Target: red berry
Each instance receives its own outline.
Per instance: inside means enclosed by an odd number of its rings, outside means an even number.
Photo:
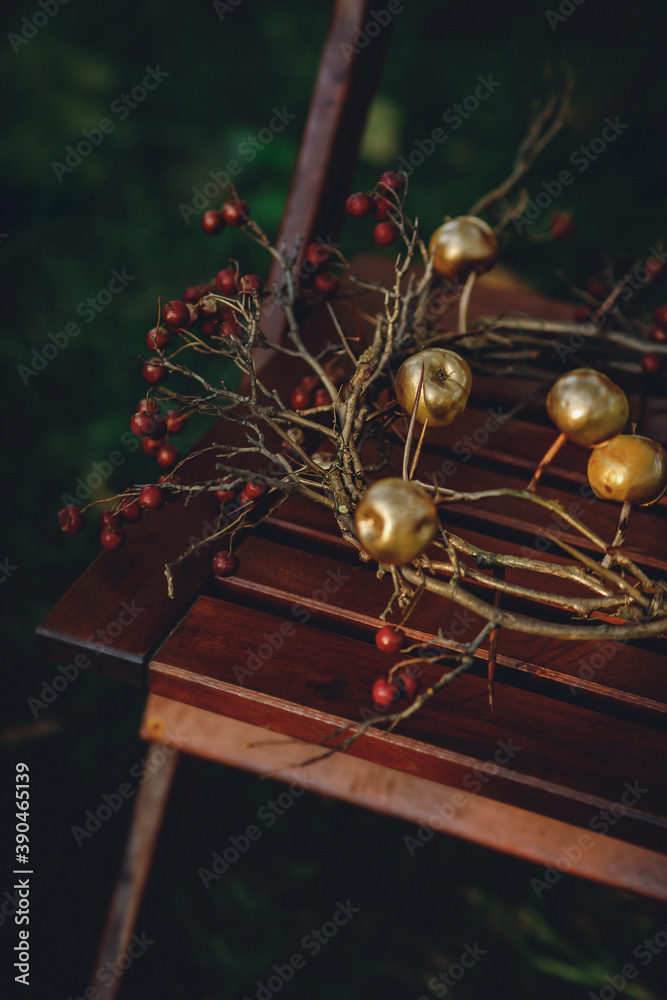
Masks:
[[[318,294],[322,296],[328,296],[333,294],[339,289],[339,281],[336,275],[329,271],[325,271],[315,277],[314,282],[314,287]]]
[[[257,499],[265,493],[266,489],[266,485],[261,483],[250,481],[245,486],[244,491],[247,497],[252,500]]]
[[[184,292],[182,296],[182,302],[189,304],[196,305],[199,301],[209,290],[209,286],[205,284],[199,284],[194,286],[189,286]]]
[[[375,635],[375,643],[378,649],[384,652],[394,653],[402,648],[405,638],[405,634],[399,629],[391,625],[385,625],[378,630]]]
[[[117,528],[113,528],[102,531],[100,538],[102,546],[109,550],[113,551],[121,547],[126,539],[123,531]]]
[[[239,199],[229,199],[223,204],[221,212],[225,222],[230,226],[235,227],[239,227],[249,220],[249,209],[247,203]]]
[[[234,337],[237,334],[239,329],[236,314],[232,308],[227,306],[223,306],[222,311],[222,320],[220,334],[228,338]]]
[[[156,511],[164,504],[164,498],[163,491],[158,485],[147,485],[142,488],[138,498],[138,504],[142,509],[150,511]]]
[[[203,215],[201,219],[201,227],[204,232],[210,235],[216,235],[223,231],[226,225],[224,217],[220,211],[216,210],[208,210]]]
[[[290,405],[293,410],[303,410],[310,407],[312,395],[309,391],[302,386],[297,386],[292,392],[290,398]]]
[[[388,170],[383,173],[380,179],[379,187],[391,190],[397,192],[403,188],[404,184],[404,177],[400,174],[392,170]]]
[[[142,398],[138,403],[136,408],[136,412],[153,412],[159,409],[159,405],[154,399],[146,398]]]
[[[158,478],[158,484],[162,489],[165,502],[172,503],[176,501],[180,495],[179,491],[168,487],[176,485],[180,485],[182,481],[179,476],[172,472],[164,474]]]
[[[166,421],[162,414],[157,411],[150,412],[138,412],[133,415],[130,422],[130,430],[137,436],[141,438],[150,437],[158,439],[164,438],[168,426]]]
[[[60,510],[57,516],[60,529],[66,533],[73,537],[79,534],[85,526],[85,516],[82,512],[81,508],[76,505],[67,505]]]
[[[122,514],[123,519],[129,523],[134,523],[141,519],[142,511],[135,498],[129,501],[130,502],[121,501],[120,513]]]
[[[107,510],[101,510],[98,516],[98,526],[100,531],[117,529],[121,528],[122,520],[120,513]]]
[[[662,367],[662,360],[661,355],[655,352],[650,352],[641,359],[641,366],[645,373],[650,374],[658,373]]]
[[[572,239],[576,232],[576,228],[573,219],[568,213],[562,212],[555,213],[550,222],[550,232],[553,238],[559,242],[565,243]]]
[[[239,283],[239,288],[242,293],[250,294],[254,291],[261,295],[263,290],[263,284],[259,276],[251,273],[240,278]]]
[[[163,444],[156,456],[158,464],[164,468],[169,468],[179,461],[181,456],[179,450],[170,444]]]
[[[231,268],[225,268],[218,272],[215,279],[215,285],[221,294],[229,296],[233,295],[238,291],[237,276],[236,271]]]
[[[330,405],[331,399],[328,390],[323,387],[319,387],[316,391],[314,399],[314,405],[318,407]]]
[[[149,362],[144,364],[141,370],[143,378],[151,384],[158,384],[168,378],[169,372],[167,368],[160,364],[160,359],[154,358]]]
[[[167,410],[166,417],[166,425],[168,433],[174,435],[178,435],[183,431],[187,423],[187,415],[181,413],[175,409]]]
[[[399,235],[399,231],[395,224],[391,222],[379,222],[374,229],[373,237],[375,242],[380,246],[385,247],[389,246],[395,242]]]
[[[146,334],[146,344],[150,350],[164,350],[169,344],[171,337],[169,331],[161,327],[157,328],[153,328]]]
[[[412,700],[416,695],[418,688],[418,682],[407,669],[402,669],[396,673],[396,681],[402,692],[408,700]]]
[[[384,197],[380,193],[372,196],[373,205],[372,212],[373,215],[377,220],[382,221],[389,217],[389,213],[392,207],[391,203]]]
[[[200,322],[199,331],[202,336],[207,338],[209,337],[218,336],[220,332],[220,320],[216,317],[209,317]]]
[[[223,504],[228,503],[235,500],[237,491],[236,489],[229,489],[225,487],[225,484],[221,484],[220,488],[215,491],[216,498]]]
[[[587,289],[588,293],[595,299],[600,302],[604,302],[608,293],[606,283],[601,279],[596,279],[588,282]]]
[[[653,321],[659,326],[667,328],[667,304],[657,306],[653,313]]]
[[[238,571],[239,565],[239,558],[234,554],[228,555],[223,552],[219,552],[214,557],[212,562],[214,574],[217,580],[234,574]]]
[[[399,698],[401,693],[399,687],[395,684],[383,678],[379,678],[374,683],[372,689],[372,695],[375,705],[381,708],[386,708],[393,704]]]
[[[363,218],[369,215],[373,209],[373,203],[370,197],[364,193],[357,193],[348,197],[346,204],[346,211],[353,217],[359,219]]]
[[[656,343],[663,343],[667,342],[667,330],[660,326],[656,326],[651,329],[648,334],[648,339],[649,339]]]
[[[591,320],[591,316],[592,312],[591,307],[585,304],[580,304],[573,309],[573,320],[578,323],[589,323]]]
[[[310,374],[303,377],[300,382],[300,386],[311,392],[318,385],[319,381],[319,377],[315,374]]]
[[[175,330],[188,327],[191,319],[191,314],[187,304],[179,300],[171,300],[162,310],[162,317],[163,321],[170,329]]]
[[[151,456],[156,456],[165,443],[164,438],[160,439],[151,438],[151,437],[142,438],[141,445],[144,453]]]
[[[245,487],[240,495],[239,500],[239,506],[244,507],[249,505],[254,507],[255,501],[247,495]]]
[[[331,248],[321,242],[313,242],[307,246],[304,255],[304,261],[308,261],[312,264],[318,267],[326,263],[330,258],[332,253]]]

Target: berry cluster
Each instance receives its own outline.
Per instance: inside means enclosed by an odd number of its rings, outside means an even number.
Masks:
[[[135,412],[130,421],[130,429],[140,440],[144,453],[155,457],[159,466],[166,469],[172,468],[181,458],[180,452],[168,439],[169,435],[174,436],[179,435],[184,429],[187,423],[187,415],[176,409],[170,409],[163,413],[158,403],[151,398],[143,398],[139,403]]]
[[[331,406],[331,398],[328,391],[317,376],[311,374],[303,377],[296,388],[292,390],[290,397],[290,405],[294,411],[308,410],[312,407],[326,407]],[[344,379],[342,372],[331,371],[327,373],[335,386],[342,386]]]
[[[249,219],[249,212],[248,205],[237,197],[233,196],[225,201],[220,210],[209,210],[204,213],[201,220],[201,227],[204,233],[211,235],[218,235],[228,226],[235,228],[243,226]]]
[[[404,187],[405,179],[403,175],[395,171],[390,170],[383,173],[374,191],[367,193],[361,192],[350,195],[346,202],[346,210],[353,218],[361,219],[371,215],[376,221],[373,233],[373,239],[378,246],[385,247],[391,246],[399,237],[399,228],[392,219],[392,211],[396,205],[399,194]]]
[[[178,477],[165,475],[161,477],[158,485],[145,485],[136,496],[126,494],[118,498],[118,502],[113,509],[101,511],[98,517],[98,526],[102,546],[111,551],[119,549],[125,542],[124,525],[139,521],[144,511],[154,512],[161,508],[166,501],[170,501],[178,497],[178,493],[168,489],[169,484],[179,483]],[[76,505],[68,505],[58,512],[58,520],[61,530],[71,536],[76,536],[84,529],[86,520],[84,511]]]
[[[401,668],[397,671],[391,671],[389,677],[376,679],[372,687],[372,694],[374,705],[378,711],[386,709],[403,697],[410,701],[414,699],[418,689],[418,683],[410,669]],[[375,642],[378,649],[389,654],[395,654],[401,649],[405,640],[405,635],[401,630],[390,625],[384,625],[375,635]]]

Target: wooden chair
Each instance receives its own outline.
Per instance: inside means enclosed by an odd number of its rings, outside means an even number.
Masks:
[[[117,553],[102,553],[37,628],[40,645],[51,656],[69,659],[149,691],[141,732],[150,743],[145,779],[138,790],[132,828],[95,969],[124,952],[129,942],[179,754],[163,752],[161,745],[288,781],[414,822],[425,837],[431,827],[561,870],[667,900],[665,779],[667,664],[664,639],[598,648],[595,643],[563,643],[502,631],[493,710],[489,706],[485,673],[488,651],[479,650],[474,668],[392,733],[371,730],[350,748],[304,770],[302,765],[335,728],[368,715],[372,680],[386,673],[387,661],[372,640],[392,584],[376,581],[323,512],[295,498],[242,542],[240,573],[215,586],[210,575],[211,550],[178,566],[174,600],[168,599],[163,569],[215,520],[216,502],[211,494],[187,506],[178,502],[128,529],[128,544]],[[351,181],[359,138],[386,44],[387,30],[349,63],[343,48],[368,21],[373,4],[359,0],[337,0],[281,230],[287,239],[335,235]],[[451,457],[451,444],[470,434],[475,446],[469,461],[458,463],[456,487],[524,486],[553,435],[532,409],[490,431],[488,407],[505,412],[526,392],[524,384],[476,380],[472,401],[444,446],[429,438],[423,464],[435,472]],[[533,545],[539,529],[550,523],[531,511],[520,520],[514,508],[448,506],[449,523],[479,545],[511,552]],[[425,640],[441,627],[454,644],[472,638],[480,622],[452,603],[425,596],[405,629],[413,640]],[[625,547],[635,560],[655,572],[667,570],[664,503],[634,511]],[[473,296],[477,313],[515,309],[544,318],[569,318],[569,309],[518,287],[500,287],[490,279]],[[582,450],[567,445],[545,477],[550,495],[588,512]],[[266,351],[262,363],[269,378],[291,387],[299,379],[285,358]],[[618,509],[598,502],[594,510],[598,533],[612,538]],[[667,422],[657,407],[641,429],[664,440]],[[369,276],[386,272],[387,264],[370,259],[358,263]],[[273,339],[284,335],[277,309],[266,330]],[[118,979],[108,988],[95,985],[105,1000],[116,996]],[[150,600],[132,606],[133,594],[150,594]],[[425,679],[434,680],[440,671],[426,666]],[[522,600],[512,599],[510,605],[521,614]]]

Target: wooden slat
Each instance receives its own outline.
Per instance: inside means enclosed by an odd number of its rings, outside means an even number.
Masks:
[[[667,819],[665,815],[664,734],[615,719],[612,727],[602,714],[500,685],[493,713],[489,709],[485,681],[477,677],[464,675],[443,695],[428,702],[395,733],[369,732],[352,746],[351,753],[399,770],[463,788],[474,770],[493,758],[503,740],[522,747],[507,767],[499,767],[482,794],[584,827],[600,812],[620,800],[627,782],[641,781],[641,799],[615,825],[615,836],[657,850],[664,848]],[[370,690],[374,679],[387,671],[387,659],[371,645],[339,635],[334,645],[331,634],[313,627],[202,596],[150,663],[150,691],[309,742],[318,742],[341,725],[360,719],[360,709],[371,706]],[[426,663],[423,684],[435,679],[440,671]]]
[[[331,796],[433,829],[467,839],[484,846],[626,890],[667,899],[667,856],[607,836],[568,824],[448,786],[400,772],[350,755],[337,755],[305,768],[298,765],[318,751],[313,744],[273,738],[260,728],[156,695],[149,695],[140,732],[144,738],[259,774],[270,772],[274,778],[316,794]],[[578,848],[582,835],[589,839],[583,841],[586,850]],[[417,838],[417,828],[406,835]]]
[[[379,616],[393,590],[390,578],[377,582],[372,568],[321,554],[316,559],[299,557],[286,537],[282,544],[267,537],[250,537],[242,544],[240,572],[216,585],[214,592],[228,600],[307,621],[370,642],[380,624]],[[656,654],[635,645],[611,644],[601,655],[599,643],[549,642],[547,650],[543,642],[518,633],[510,637],[503,635],[498,663],[504,682],[577,703],[585,695],[584,705],[648,724],[664,724],[667,711],[667,670],[656,670]],[[464,614],[453,602],[425,594],[404,630],[412,642],[428,642],[438,622],[454,649],[474,634],[478,619]]]

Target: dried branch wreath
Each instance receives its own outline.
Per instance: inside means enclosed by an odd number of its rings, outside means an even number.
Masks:
[[[102,545],[111,550],[124,543],[122,523],[158,509],[166,500],[214,491],[223,506],[214,538],[227,544],[212,562],[219,580],[239,569],[233,545],[240,531],[258,525],[295,493],[325,508],[363,561],[377,560],[379,574],[391,573],[395,590],[379,617],[385,621],[396,607],[401,615],[398,626],[386,625],[377,632],[377,646],[395,654],[404,647],[403,626],[424,590],[449,599],[480,616],[487,624],[463,649],[443,638],[405,648],[405,655],[372,690],[378,712],[407,696],[409,707],[334,734],[333,753],[380,721],[393,726],[472,665],[476,648],[489,636],[489,678],[493,678],[500,628],[573,641],[642,639],[667,633],[666,583],[652,579],[621,549],[632,505],[655,503],[667,489],[667,454],[659,443],[625,430],[629,408],[624,391],[595,367],[579,367],[555,381],[546,407],[559,432],[526,488],[457,492],[416,478],[426,428],[448,426],[466,409],[473,374],[520,375],[552,382],[548,360],[578,337],[577,358],[602,366],[613,350],[616,365],[634,370],[647,355],[646,340],[618,303],[632,301],[631,270],[609,284],[597,301],[585,296],[589,316],[584,323],[559,323],[500,316],[468,324],[468,308],[476,278],[495,264],[499,244],[527,202],[519,184],[537,155],[568,119],[569,84],[561,101],[552,100],[535,115],[509,177],[462,216],[445,221],[426,244],[406,211],[407,177],[387,170],[373,192],[350,195],[346,208],[353,217],[375,216],[375,242],[384,247],[400,241],[392,282],[387,287],[354,274],[342,252],[323,243],[273,246],[233,189],[220,210],[205,212],[201,228],[214,236],[227,226],[239,226],[279,264],[282,281],[265,291],[257,275],[243,275],[237,262],[219,272],[214,282],[188,289],[181,300],[160,304],[158,324],[146,339],[155,356],[143,365],[144,378],[158,389],[141,403],[130,424],[145,450],[170,470],[158,482],[125,490],[102,516]],[[485,551],[447,528],[446,505],[502,499],[546,508],[582,538],[597,558],[548,531],[544,532],[569,558],[564,562]],[[622,503],[616,537],[607,541],[556,502],[537,493],[543,470],[567,438],[591,449],[589,483],[596,496]],[[213,444],[182,459],[169,440],[193,413],[216,417],[240,430],[232,443]],[[256,364],[257,349],[283,354],[310,369],[286,399],[284,387],[266,383]],[[315,350],[302,336],[303,317],[311,307],[326,308],[334,338]],[[288,334],[281,344],[267,339],[261,324],[269,304],[284,314]],[[413,669],[426,662],[452,665],[435,684],[418,695]],[[70,505],[58,513],[62,529],[73,536],[83,528],[83,511]],[[343,300],[355,310],[358,336],[347,336],[333,304]],[[210,477],[185,483],[185,468],[195,455],[210,460]],[[544,575],[587,590],[586,597],[539,588]],[[532,618],[501,608],[503,594],[534,602]],[[580,622],[554,622],[539,613],[545,602],[573,615]],[[357,309],[355,302],[365,293],[375,293],[383,304],[373,316]],[[533,588],[505,580],[505,570],[528,570],[537,580]],[[397,437],[403,447],[402,476],[386,475]],[[171,597],[177,565],[208,539],[193,545],[164,569]],[[161,386],[172,375],[194,387],[188,392]],[[625,618],[623,625],[594,621],[597,611]],[[650,352],[661,363],[667,344],[657,336]],[[483,584],[493,597],[484,601],[467,586]],[[457,330],[447,329],[445,316],[457,307]],[[568,228],[558,215],[552,229],[561,236]],[[479,218],[482,211],[494,215],[494,226]],[[230,374],[224,380],[219,378],[221,360]],[[659,271],[649,267],[647,285]]]

